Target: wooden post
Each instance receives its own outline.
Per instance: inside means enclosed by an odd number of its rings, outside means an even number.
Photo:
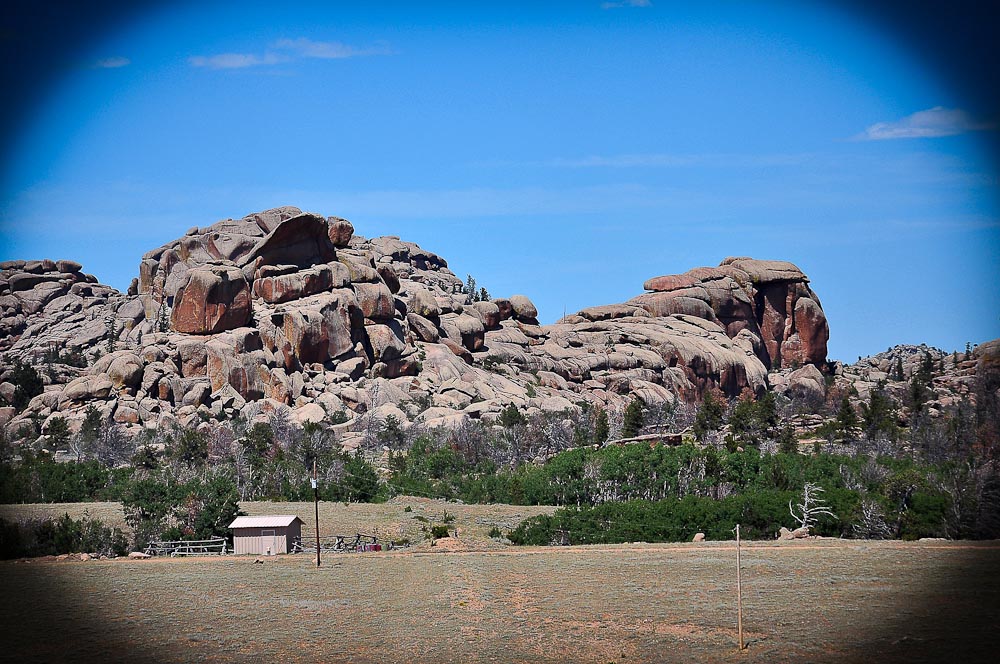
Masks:
[[[314,491],[315,524],[317,549],[316,554],[316,566],[320,568],[321,562],[321,552],[320,535],[318,509],[318,485],[317,464],[317,460],[314,458],[312,483]]]
[[[738,523],[735,530],[736,534],[737,568],[737,602],[739,651],[745,650],[743,633],[742,612],[742,595],[741,572],[741,551],[740,526]]]

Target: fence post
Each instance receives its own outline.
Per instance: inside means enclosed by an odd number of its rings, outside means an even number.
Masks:
[[[741,571],[741,549],[740,526],[738,523],[735,528],[736,538],[737,564],[737,602],[739,651],[745,650],[743,633],[742,610],[742,594]]]
[[[317,569],[321,564],[321,548],[319,524],[318,509],[318,486],[317,463],[316,457],[314,459],[312,484],[314,491],[315,526],[316,530],[316,542],[317,546],[316,557],[316,563]]]

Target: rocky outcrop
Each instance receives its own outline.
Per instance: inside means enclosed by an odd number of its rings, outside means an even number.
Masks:
[[[186,283],[177,290],[170,318],[171,328],[178,332],[192,334],[214,334],[245,325],[251,315],[250,294],[249,287],[242,271],[232,266],[220,265],[210,265],[186,270]]]
[[[793,263],[742,258],[727,258],[716,268],[696,268],[684,274],[658,277],[649,280],[643,285],[650,293],[633,298],[629,303],[641,307],[654,316],[681,314],[696,316],[719,323],[730,337],[735,338],[742,330],[747,330],[761,341],[758,356],[769,369],[808,364],[821,365],[825,363],[829,328],[817,296],[808,286],[808,278]]]
[[[619,410],[637,396],[650,405],[700,398],[706,389],[720,389],[729,395],[766,390],[769,368],[788,364],[823,365],[829,328],[807,278],[793,264],[742,258],[647,281],[647,292],[625,303],[591,307],[548,326],[539,325],[537,308],[525,294],[474,303],[443,258],[392,235],[369,239],[356,235],[350,221],[282,207],[189,230],[184,236],[144,255],[128,295],[99,284],[72,261],[16,261],[0,264],[0,347],[8,357],[36,363],[52,348],[78,353],[83,360],[77,368],[58,357],[46,375],[47,391],[5,424],[9,433],[31,420],[59,415],[78,425],[87,406],[96,404],[107,417],[133,428],[287,409],[291,422],[313,422],[343,410],[348,421],[387,414],[426,426],[460,426],[471,419],[492,420],[510,403],[527,412],[578,410],[582,403]]]

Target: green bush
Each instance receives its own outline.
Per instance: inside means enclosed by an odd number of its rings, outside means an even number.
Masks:
[[[14,385],[15,389],[12,399],[12,404],[17,411],[23,410],[34,397],[42,393],[44,389],[44,384],[39,374],[32,366],[23,364],[20,360],[15,360],[12,371],[7,381]]]
[[[510,541],[520,545],[545,545],[565,537],[569,544],[589,544],[635,542],[670,542],[689,541],[696,532],[704,532],[707,538],[715,540],[732,539],[735,525],[740,522],[742,534],[748,539],[772,538],[788,521],[787,502],[796,495],[791,492],[768,491],[750,495],[732,496],[720,500],[689,495],[679,500],[649,501],[638,500],[621,503],[608,503],[595,507],[567,508],[558,510],[552,515],[542,515],[525,520],[509,534]]]
[[[108,527],[98,520],[85,516],[77,521],[65,514],[57,520],[45,519],[26,520],[15,522],[0,518],[0,558],[6,559],[72,553],[87,553],[112,556],[123,555],[128,551],[128,542],[121,529]]]

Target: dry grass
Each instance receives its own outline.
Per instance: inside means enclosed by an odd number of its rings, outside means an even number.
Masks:
[[[786,543],[752,543],[743,550],[748,651],[736,652],[732,543],[470,550],[466,539],[436,547],[392,553],[327,556],[318,570],[307,556],[280,556],[259,565],[245,557],[68,562],[46,561],[0,563],[4,597],[0,605],[0,624],[4,625],[3,657],[44,661],[70,657],[85,661],[283,661],[421,662],[828,661],[994,661],[987,641],[1000,625],[1000,544],[815,541]],[[380,528],[404,521],[401,505],[330,507],[347,532],[379,518]],[[452,506],[461,529],[490,528],[479,521],[528,514],[527,508],[500,506]],[[288,504],[251,505],[250,513],[304,513]],[[444,506],[428,500],[426,512]]]
[[[423,526],[433,524],[444,524],[446,515],[452,518],[449,529],[458,528],[460,536],[484,548],[489,546],[488,533],[494,525],[506,533],[524,519],[535,515],[554,512],[556,508],[547,506],[469,505],[419,497],[399,496],[383,504],[321,502],[319,506],[321,535],[376,534],[382,542],[406,538],[415,543],[425,541]],[[125,528],[124,517],[119,502],[28,504],[24,505],[0,504],[0,517],[10,520],[25,518],[57,518],[66,513],[77,519],[86,514],[110,525]],[[303,531],[304,538],[314,536],[314,503],[280,502],[245,502],[239,507],[249,515],[292,514],[301,517],[307,524]]]

